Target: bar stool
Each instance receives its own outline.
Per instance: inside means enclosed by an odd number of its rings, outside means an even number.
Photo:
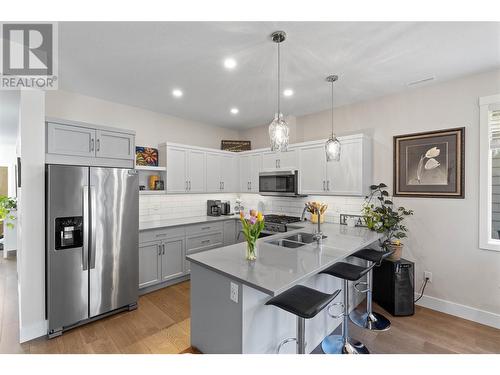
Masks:
[[[390,329],[391,322],[381,314],[372,311],[372,305],[373,272],[373,271],[371,268],[367,275],[367,282],[359,282],[354,286],[357,291],[367,293],[366,300],[366,312],[362,313],[354,309],[350,314],[350,320],[359,327],[375,331],[384,331]],[[367,248],[358,251],[351,256],[362,259],[367,261],[367,266],[372,268],[381,264],[382,260],[389,256],[394,252],[390,251],[380,251]],[[360,290],[356,287],[360,284],[366,285],[366,290]]]
[[[288,338],[280,342],[277,348],[278,355],[283,345],[292,341],[296,341],[297,346],[296,350],[297,354],[305,354],[305,319],[311,319],[326,307],[340,292],[340,289],[331,294],[326,294],[311,288],[300,285],[296,285],[288,290],[272,298],[265,305],[272,305],[280,308],[297,316],[297,338]]]
[[[343,279],[343,302],[340,304],[343,305],[343,313],[337,316],[330,314],[333,318],[338,318],[343,317],[342,330],[342,335],[329,335],[323,340],[321,346],[325,354],[369,354],[369,350],[365,346],[365,345],[349,337],[348,331],[349,315],[349,281],[357,281],[371,270],[374,265],[367,268],[352,264],[343,262],[338,262],[319,273],[321,273]]]

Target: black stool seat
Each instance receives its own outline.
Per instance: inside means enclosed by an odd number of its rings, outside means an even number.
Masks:
[[[367,248],[368,249],[363,249],[358,251],[353,254],[352,255],[352,256],[372,262],[376,263],[380,263],[382,260],[392,254],[392,252],[388,251],[381,251],[373,249]]]
[[[335,291],[333,294],[326,294],[310,288],[301,285],[297,285],[273,298],[266,302],[266,305],[273,305],[300,317],[307,319],[313,318],[315,316],[333,300],[340,292],[340,290]]]
[[[338,262],[326,269],[320,272],[326,274],[343,279],[351,281],[356,281],[370,271],[372,267],[368,267],[368,268],[344,262]]]

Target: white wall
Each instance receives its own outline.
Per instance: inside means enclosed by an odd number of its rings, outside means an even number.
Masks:
[[[45,199],[44,184],[45,133],[44,129],[45,111],[44,93],[40,91],[22,91],[20,96],[18,154],[21,158],[22,165],[21,172],[21,188],[19,192],[18,217],[17,221],[18,241],[17,263],[18,277],[20,340],[23,342],[46,334],[45,307],[45,225],[45,210],[44,205]]]
[[[466,126],[465,140],[465,170],[466,176],[465,199],[397,198],[396,203],[414,210],[416,214],[407,222],[410,232],[409,237],[406,241],[405,257],[416,261],[417,289],[421,284],[424,269],[433,273],[433,282],[427,286],[425,293],[428,301],[441,302],[431,297],[456,303],[500,315],[500,253],[480,250],[478,245],[479,118],[478,97],[500,93],[500,69],[459,79],[418,88],[402,93],[334,109],[334,121],[337,134],[341,135],[365,131],[373,135],[374,143],[374,182],[387,182],[392,187],[393,157],[393,135]],[[294,139],[299,142],[329,137],[331,110],[296,118],[295,134]],[[253,148],[268,147],[267,126],[240,133],[242,139],[251,139]],[[500,323],[500,316],[494,318]]]
[[[46,116],[85,122],[127,129],[136,130],[136,145],[143,146],[157,147],[161,143],[166,141],[220,149],[220,140],[225,139],[239,139],[238,131],[225,128],[211,126],[134,107],[65,91],[59,90],[55,91],[48,91],[46,95]]]

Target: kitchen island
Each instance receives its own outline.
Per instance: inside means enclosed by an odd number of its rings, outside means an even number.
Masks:
[[[316,242],[295,248],[284,247],[268,243],[299,233],[313,233],[313,225],[304,222],[296,224],[293,230],[257,240],[257,261],[250,262],[245,259],[246,242],[186,256],[191,263],[191,345],[204,353],[275,353],[279,342],[286,338],[296,336],[296,317],[278,308],[264,305],[266,301],[297,284],[305,285],[330,294],[341,287],[341,280],[325,275],[319,275],[320,271],[345,258],[356,251],[378,242],[381,235],[363,228],[354,228],[336,224],[322,224],[322,230],[326,237],[319,246]],[[341,320],[330,318],[325,309],[314,318],[306,322],[306,351],[310,352],[331,332],[340,324]],[[295,347],[293,342],[282,347],[282,353],[295,353]],[[340,302],[339,297],[333,302]]]

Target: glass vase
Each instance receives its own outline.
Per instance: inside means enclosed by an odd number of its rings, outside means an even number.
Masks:
[[[246,259],[250,261],[252,261],[256,260],[257,256],[256,255],[256,241],[252,240],[247,240]]]

